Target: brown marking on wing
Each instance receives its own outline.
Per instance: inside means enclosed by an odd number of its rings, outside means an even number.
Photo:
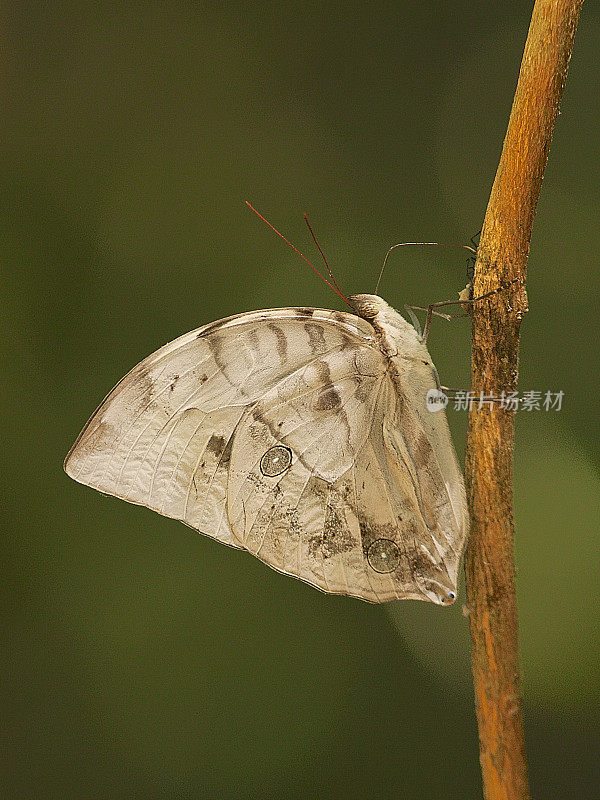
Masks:
[[[322,537],[322,551],[324,559],[353,550],[356,546],[356,541],[349,528],[342,512],[329,503],[326,508],[326,512]]]
[[[369,396],[371,389],[371,382],[366,380],[361,379],[357,377],[356,380],[356,387],[354,392],[354,396],[361,402],[365,402]]]
[[[331,371],[329,365],[324,361],[317,361],[314,366],[317,371],[318,380],[322,384],[326,385],[331,384]]]
[[[320,391],[314,404],[314,409],[318,411],[329,411],[341,407],[341,399],[339,394],[335,388],[327,388]]]
[[[359,522],[361,534],[361,539],[364,559],[368,565],[368,552],[371,545],[378,539],[388,539],[395,543],[400,552],[400,561],[392,573],[395,579],[403,586],[412,585],[419,591],[423,591],[421,584],[428,585],[428,580],[437,580],[444,584],[448,581],[448,575],[443,562],[437,563],[423,551],[418,542],[420,534],[418,526],[412,521],[402,522],[402,530],[391,523],[377,523],[361,515]]]
[[[135,402],[137,410],[142,410],[152,403],[156,393],[154,381],[146,371],[142,371],[138,379],[139,385],[140,383],[141,393],[136,398]]]
[[[287,361],[287,337],[280,326],[273,322],[268,322],[268,328],[275,334],[277,341],[277,350],[280,361],[283,364]]]
[[[328,350],[324,335],[324,327],[320,324],[306,322],[304,327],[309,337],[309,344],[312,350],[315,354],[324,353]]]
[[[398,537],[398,529],[391,523],[376,523],[372,520],[367,519],[364,515],[360,515],[359,524],[361,535],[361,541],[364,558],[366,559],[369,548],[373,542],[379,539],[388,539],[394,542],[401,547],[401,544],[397,541]]]
[[[413,457],[415,466],[419,469],[427,465],[431,459],[432,453],[431,445],[428,438],[425,433],[421,431],[414,442],[414,448]]]
[[[215,362],[226,379],[231,382],[227,374],[227,365],[223,357],[223,347],[221,337],[214,335],[206,339]]]
[[[215,321],[204,326],[202,330],[198,333],[196,337],[197,339],[204,338],[209,336],[209,334],[213,333],[231,322],[230,318],[219,320]]]
[[[224,450],[226,445],[226,441],[224,437],[220,435],[212,434],[206,446],[206,450],[214,454],[215,456],[220,457]]]
[[[219,466],[223,468],[228,467],[231,457],[233,442],[233,436],[230,436],[223,450],[220,458],[220,462]]]

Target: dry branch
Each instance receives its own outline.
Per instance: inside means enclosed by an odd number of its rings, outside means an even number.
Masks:
[[[553,129],[570,58],[575,30],[583,0],[536,0],[503,149],[485,217],[475,269],[474,292],[475,297],[517,280],[511,287],[476,305],[473,312],[472,388],[477,397],[482,389],[486,395],[500,396],[502,391],[516,391],[520,322],[527,309],[526,268],[532,225]],[[519,667],[513,545],[512,467],[514,426],[512,414],[495,404],[478,409],[475,404],[469,415],[466,474],[472,529],[465,565],[472,649],[472,664],[480,744],[480,759],[486,800],[527,800],[528,794]]]

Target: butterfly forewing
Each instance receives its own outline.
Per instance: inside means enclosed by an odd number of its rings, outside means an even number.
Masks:
[[[77,481],[183,521],[203,532],[235,546],[242,546],[233,537],[226,513],[225,493],[233,436],[243,413],[285,378],[329,353],[373,338],[366,323],[353,315],[314,309],[282,309],[241,314],[186,334],[145,359],[118,383],[89,421],[64,462],[67,473]]]

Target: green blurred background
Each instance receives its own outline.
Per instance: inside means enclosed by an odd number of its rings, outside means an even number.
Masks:
[[[177,523],[75,484],[62,471],[62,459],[99,400],[130,367],[168,340],[209,321],[245,310],[282,305],[340,306],[334,294],[242,204],[247,197],[303,250],[314,252],[301,216],[307,210],[344,291],[372,291],[386,247],[404,240],[467,241],[480,227],[503,139],[532,4],[508,2],[253,3],[217,2],[77,3],[6,3],[2,12],[4,64],[2,127],[2,392],[3,716],[6,738],[1,771],[6,798],[445,798],[481,797],[464,597],[449,610],[409,601],[384,608],[320,593]],[[530,259],[530,310],[522,329],[521,389],[564,391],[563,411],[517,414],[516,495],[518,584],[528,752],[534,796],[574,800],[599,796],[600,682],[597,345],[599,176],[597,153],[599,4],[588,0],[584,8],[536,219]],[[412,250],[395,253],[380,292],[396,307],[451,298],[465,283],[465,262],[459,251]],[[444,384],[468,388],[470,331],[465,320],[434,323],[430,347]],[[466,414],[448,412],[459,452],[464,448]]]

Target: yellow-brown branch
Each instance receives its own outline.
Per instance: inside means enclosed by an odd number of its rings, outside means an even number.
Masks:
[[[472,391],[497,396],[517,389],[520,320],[527,310],[526,268],[532,225],[551,138],[569,62],[575,32],[583,0],[536,0],[505,140],[484,221],[475,269],[474,296],[478,296],[517,279],[516,284],[473,307]],[[529,793],[527,779],[519,667],[513,545],[513,415],[495,405],[480,410],[475,406],[470,412],[467,444],[466,475],[472,530],[465,561],[472,650],[472,664],[480,744],[480,756],[485,800],[527,800]]]

